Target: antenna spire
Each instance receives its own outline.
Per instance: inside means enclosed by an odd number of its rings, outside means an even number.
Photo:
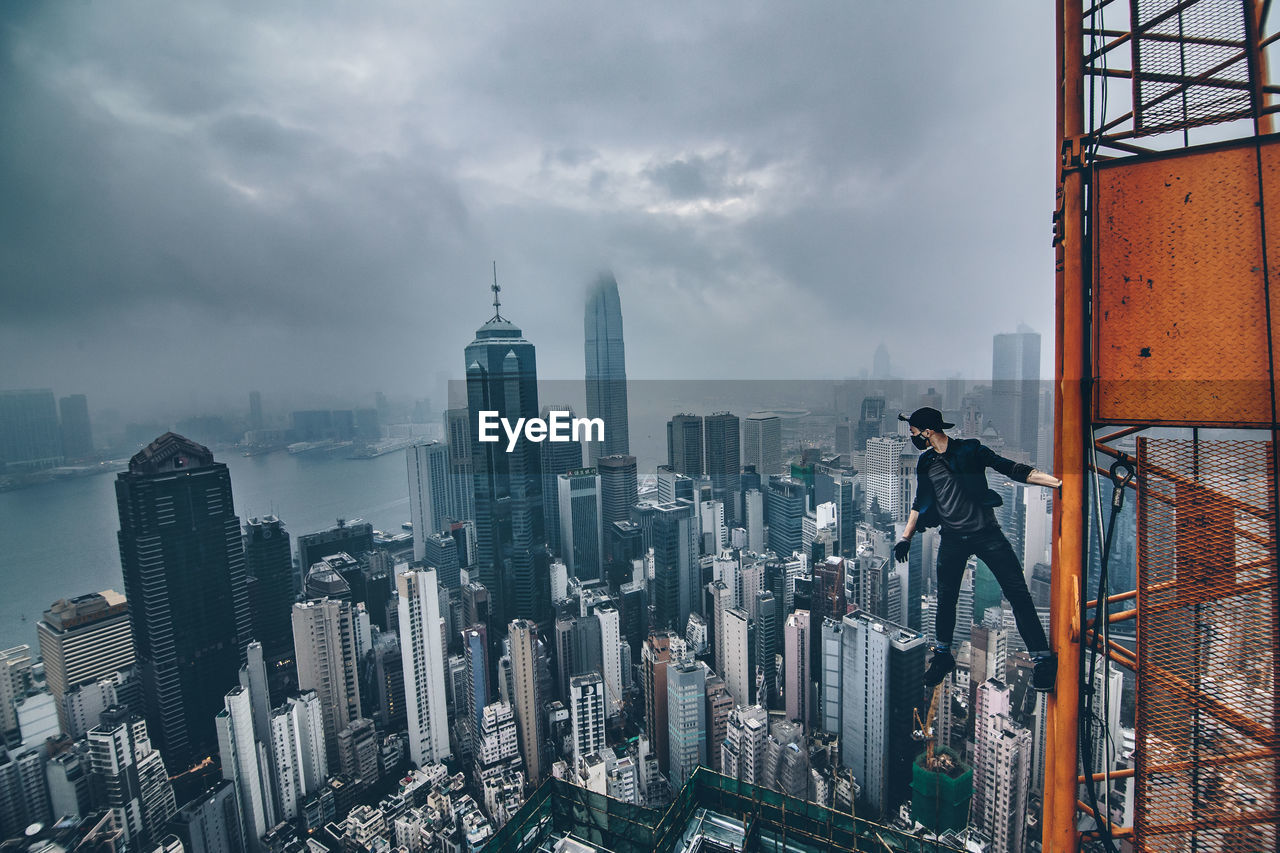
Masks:
[[[495,309],[494,319],[499,320],[503,319],[500,314],[500,295],[501,288],[497,281],[496,268],[496,259],[493,263],[493,284],[490,286],[494,294],[493,304]]]

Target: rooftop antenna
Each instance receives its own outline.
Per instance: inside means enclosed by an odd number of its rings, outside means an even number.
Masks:
[[[493,303],[495,310],[494,320],[503,320],[500,314],[500,298],[499,294],[501,289],[497,281],[496,270],[496,259],[493,263],[493,284],[491,285],[494,295]]]

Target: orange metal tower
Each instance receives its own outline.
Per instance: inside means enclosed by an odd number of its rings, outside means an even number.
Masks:
[[[1043,832],[1044,850],[1060,853],[1096,844],[1145,852],[1278,850],[1280,814],[1280,587],[1277,574],[1277,360],[1280,289],[1280,137],[1270,132],[1278,88],[1267,83],[1267,52],[1280,35],[1268,33],[1269,0],[1057,0],[1059,202],[1054,219],[1057,300],[1055,469],[1065,482],[1055,509],[1051,641],[1061,660],[1058,688],[1050,699]],[[1081,726],[1091,693],[1076,676],[1085,658],[1136,672],[1136,740],[1132,771],[1091,766],[1091,778],[1105,790],[1117,775],[1132,775],[1133,827],[1112,827],[1110,810],[1095,803],[1081,770]],[[1106,508],[1115,492],[1137,504],[1137,579],[1133,590],[1087,590],[1089,542],[1109,521]],[[1134,476],[1118,486],[1109,480],[1113,459]],[[1128,644],[1111,635],[1121,623],[1136,624]]]

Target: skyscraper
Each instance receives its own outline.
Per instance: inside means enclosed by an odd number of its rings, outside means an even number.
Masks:
[[[328,777],[327,746],[325,740],[323,714],[319,698],[314,691],[307,691],[298,696],[289,698],[271,713],[270,720],[275,788],[281,815],[284,820],[294,820],[298,816],[300,803],[320,789]]]
[[[225,696],[225,708],[214,718],[219,737],[219,754],[224,779],[232,781],[235,787],[247,849],[254,852],[261,849],[260,840],[277,821],[272,793],[270,745],[256,741],[250,690],[237,686]]]
[[[655,608],[654,625],[661,630],[671,630],[679,635],[683,635],[690,612],[696,609],[701,582],[698,558],[698,525],[693,504],[683,501],[654,505],[653,530],[654,592],[653,603]]]
[[[750,620],[746,610],[738,607],[731,607],[724,611],[724,623],[716,625],[717,635],[723,633],[724,653],[724,670],[721,674],[736,704],[745,705],[750,703],[751,684],[753,676],[749,669],[749,662],[753,656],[749,650],[749,626]]]
[[[514,695],[513,703],[520,736],[521,750],[528,779],[536,786],[543,776],[542,745],[545,738],[545,717],[543,707],[547,697],[541,695],[542,676],[539,671],[541,660],[538,650],[537,626],[528,620],[514,620],[509,628]]]
[[[61,422],[61,438],[63,455],[67,459],[83,459],[93,456],[94,448],[86,395],[78,394],[59,398],[59,411]]]
[[[411,521],[413,525],[414,560],[424,560],[426,536],[439,533],[446,529],[449,509],[449,491],[450,471],[448,446],[438,442],[417,443],[406,450],[406,455]]]
[[[670,660],[670,635],[666,633],[649,634],[644,642],[641,653],[642,667],[642,685],[645,703],[645,730],[647,739],[658,757],[660,767],[665,771],[668,766],[667,685],[666,670]]]
[[[1033,458],[1038,448],[1039,427],[1040,369],[1041,335],[1022,325],[1016,333],[994,335],[993,343],[992,404],[993,411],[991,419],[1009,446],[1031,454]]]
[[[989,679],[979,686],[977,693],[972,813],[972,821],[992,838],[992,853],[1015,853],[1024,849],[1025,819],[1027,792],[1030,786],[1031,732],[1017,725],[1010,716],[1010,688],[998,679]]]
[[[152,746],[147,724],[141,717],[130,714],[125,708],[113,707],[103,713],[101,723],[88,733],[93,771],[101,779],[106,795],[105,806],[111,810],[131,849],[150,850],[150,844],[158,840],[165,824],[176,812],[176,798],[160,753]]]
[[[766,505],[768,529],[768,548],[784,559],[802,548],[802,525],[806,507],[806,490],[804,484],[789,477],[775,475],[770,477]]]
[[[598,672],[573,677],[570,682],[569,707],[572,728],[573,758],[575,766],[585,757],[601,751],[605,746],[605,711],[606,703],[604,682]]]
[[[63,460],[59,431],[58,412],[52,389],[0,391],[0,470],[20,471],[51,467],[61,465]]]
[[[252,631],[240,520],[235,516],[229,471],[207,448],[168,432],[131,458],[128,470],[117,476],[116,490],[121,528],[118,535],[126,594],[150,734],[171,770],[182,771],[217,747],[213,718],[223,705],[222,696],[235,685],[243,651]]]
[[[784,693],[787,719],[809,725],[809,702],[811,689],[810,612],[805,610],[796,610],[787,617],[784,629]]]
[[[636,457],[628,455],[609,455],[598,458],[597,469],[600,476],[602,501],[602,521],[605,528],[616,522],[629,521],[631,508],[638,503],[638,482]]]
[[[253,637],[262,644],[265,658],[272,663],[293,659],[292,606],[295,600],[294,577],[289,535],[279,518],[270,516],[250,518],[243,527],[243,539],[250,597]]]
[[[59,724],[63,732],[70,731],[63,699],[67,692],[79,686],[89,684],[132,665],[135,659],[127,603],[124,597],[112,589],[57,601],[45,613],[36,627],[48,687],[56,702]]]
[[[557,496],[560,531],[561,553],[572,577],[585,579],[600,578],[603,559],[603,532],[601,524],[601,501],[600,478],[594,468],[572,470],[557,477]]]
[[[702,664],[687,660],[676,663],[669,663],[666,668],[667,686],[667,714],[670,779],[673,789],[683,786],[698,765],[707,765],[705,681],[707,668]]]
[[[446,409],[444,418],[447,442],[449,449],[449,481],[447,507],[447,515],[455,521],[475,521],[475,507],[470,424],[467,408]]]
[[[696,479],[704,473],[703,460],[703,420],[701,416],[683,413],[674,416],[667,423],[668,466],[676,472]]]
[[[629,453],[628,402],[626,382],[623,328],[617,282],[611,273],[602,273],[589,293],[584,314],[586,398],[588,418],[601,418],[604,423],[604,441],[588,443],[588,465],[595,465],[599,457]]]
[[[540,448],[521,434],[509,453],[504,442],[481,442],[477,422],[482,411],[492,412],[514,424],[520,418],[535,418],[539,415],[535,347],[523,337],[520,329],[499,314],[498,287],[495,282],[495,315],[476,331],[476,338],[465,349],[465,362],[477,533],[477,571],[479,581],[489,588],[505,592],[495,600],[495,626],[504,628],[512,618],[531,618],[538,622],[549,617],[549,595],[544,595],[535,579],[535,551],[545,543]]]
[[[541,462],[542,489],[544,509],[544,528],[548,545],[553,553],[561,555],[564,545],[562,541],[557,482],[559,475],[583,468],[583,446],[576,441],[562,442],[543,441],[539,446]],[[572,408],[565,404],[543,405],[540,416],[548,422],[553,411],[566,411],[570,420],[574,416]]]
[[[360,715],[360,687],[358,674],[355,626],[352,607],[349,602],[325,598],[296,604],[292,611],[292,625],[300,691],[316,691],[322,709],[328,765],[337,767],[337,734]]]
[[[740,489],[741,466],[742,462],[739,448],[740,430],[739,417],[727,412],[708,415],[704,421],[706,472],[711,478],[714,498],[723,502],[726,525],[731,528],[737,526],[742,516]]]
[[[781,445],[781,419],[777,415],[767,412],[749,414],[742,423],[742,443],[741,464],[754,466],[757,473],[766,481],[771,476],[783,473]]]
[[[419,767],[438,762],[450,755],[444,677],[445,663],[436,572],[429,568],[419,571],[407,571],[396,576],[403,669],[411,759]]]
[[[911,764],[919,746],[912,740],[913,712],[923,704],[921,677],[924,670],[925,641],[923,636],[858,610],[843,617],[842,631],[841,764],[852,771],[861,784],[868,805],[874,814],[889,814],[908,797],[912,774]]]
[[[865,457],[865,511],[870,518],[873,504],[883,513],[888,514],[893,522],[905,521],[910,509],[910,493],[911,481],[904,476],[902,469],[902,456],[907,447],[906,439],[896,436],[872,437],[867,441]]]

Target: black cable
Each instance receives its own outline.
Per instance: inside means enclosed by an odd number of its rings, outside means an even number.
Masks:
[[[1109,474],[1114,485],[1110,513],[1103,542],[1093,620],[1093,635],[1089,644],[1089,660],[1087,677],[1083,657],[1079,670],[1079,694],[1082,698],[1078,727],[1080,758],[1090,805],[1093,810],[1101,841],[1108,853],[1118,853],[1111,831],[1110,816],[1100,815],[1096,784],[1094,778],[1092,724],[1097,722],[1104,738],[1110,738],[1107,722],[1098,718],[1094,710],[1094,682],[1103,623],[1109,616],[1107,590],[1109,559],[1117,520],[1123,506],[1124,492],[1133,477],[1133,470],[1125,461],[1117,461],[1111,466]],[[1087,603],[1082,595],[1081,608],[1081,624],[1087,626]]]

